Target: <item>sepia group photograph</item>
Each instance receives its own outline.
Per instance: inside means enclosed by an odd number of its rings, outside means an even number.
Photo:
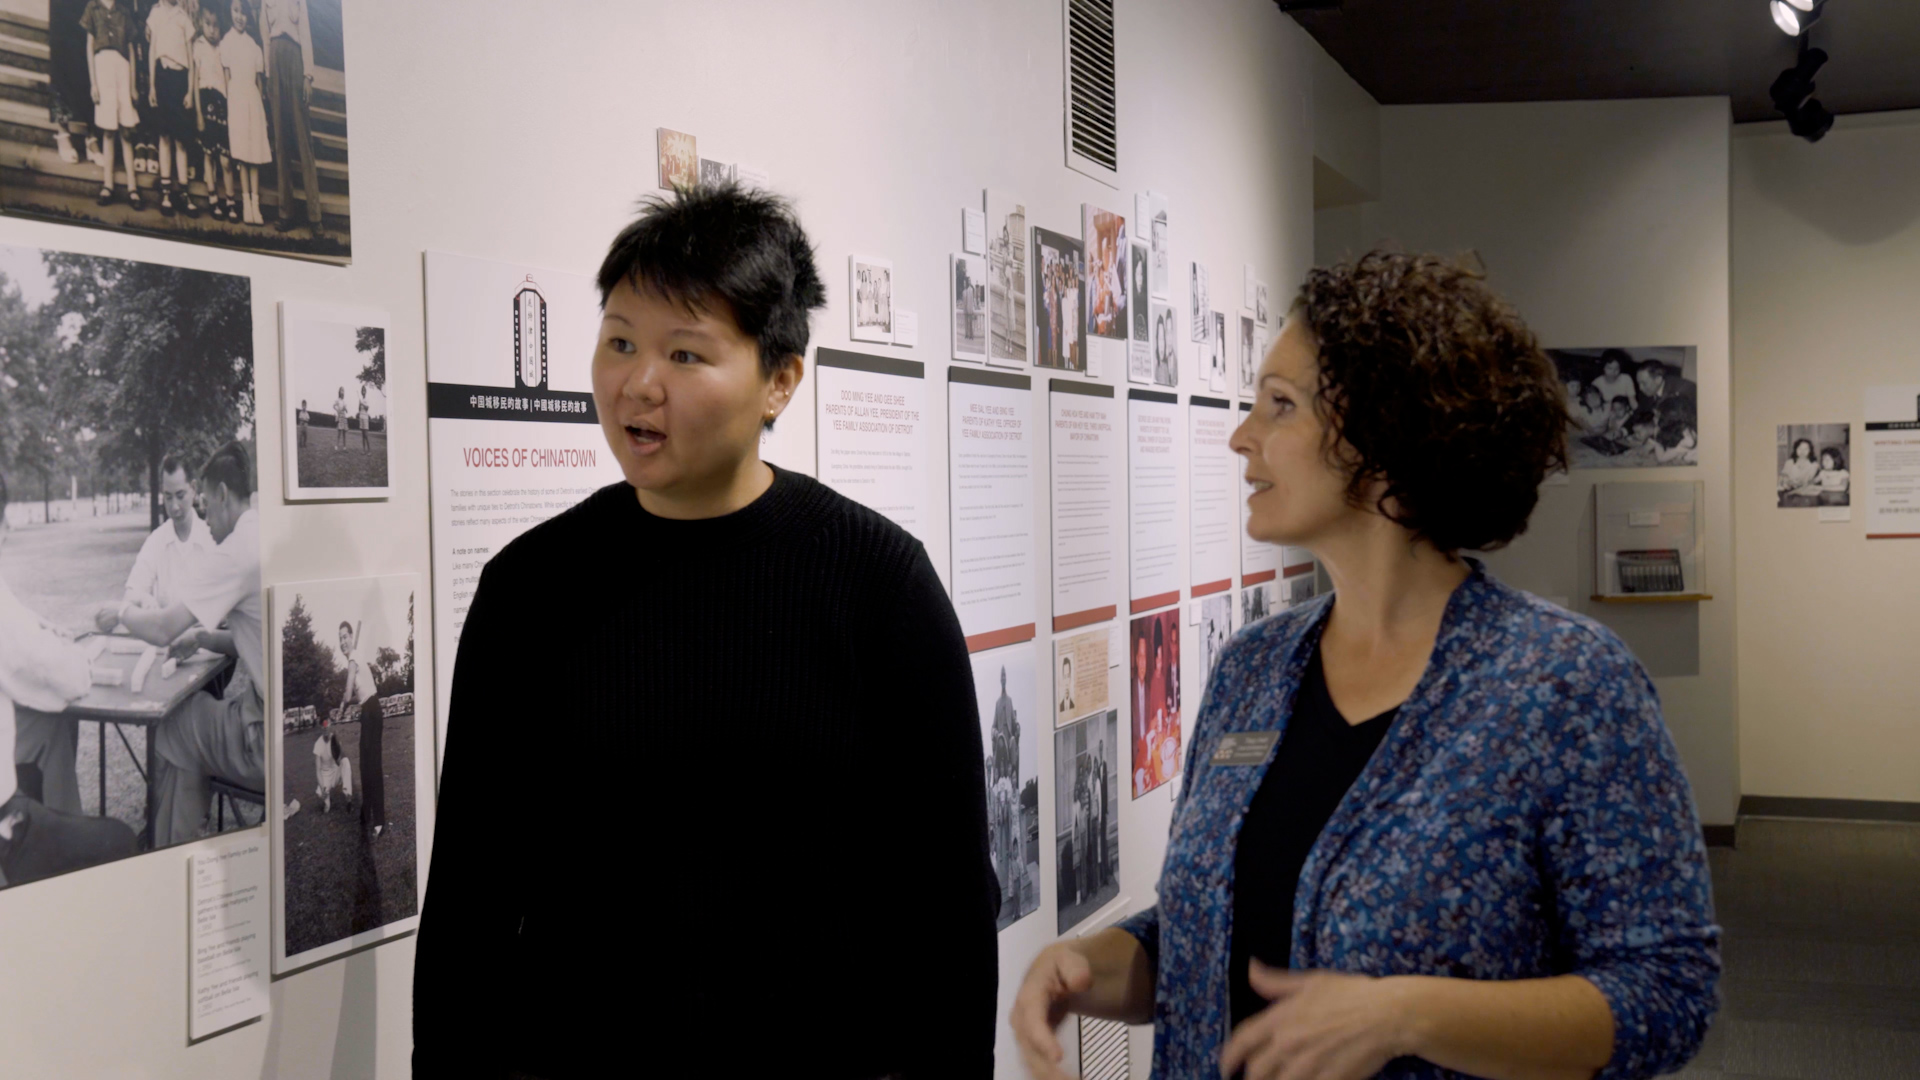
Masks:
[[[254,252],[342,264],[351,262],[347,96],[341,0],[0,0],[11,59],[5,123],[0,125],[0,208],[12,214]]]

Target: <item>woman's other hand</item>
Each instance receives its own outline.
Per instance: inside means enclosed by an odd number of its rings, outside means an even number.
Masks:
[[[1057,943],[1042,950],[1030,967],[1016,996],[1010,1016],[1010,1026],[1029,1074],[1036,1080],[1069,1080],[1069,1075],[1059,1066],[1064,1052],[1055,1033],[1069,1011],[1069,1000],[1091,988],[1093,977],[1092,967],[1087,958],[1066,944]]]
[[[1249,979],[1252,988],[1272,1003],[1236,1028],[1221,1055],[1221,1075],[1230,1077],[1243,1070],[1244,1080],[1364,1080],[1375,1075],[1400,1053],[1405,1004],[1394,980],[1326,971],[1293,971],[1270,967],[1254,960]]]

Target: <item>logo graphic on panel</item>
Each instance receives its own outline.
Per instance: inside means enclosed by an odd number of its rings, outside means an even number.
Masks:
[[[548,378],[548,340],[547,303],[533,277],[528,274],[522,287],[514,296],[513,307],[514,376],[516,389],[546,389]]]

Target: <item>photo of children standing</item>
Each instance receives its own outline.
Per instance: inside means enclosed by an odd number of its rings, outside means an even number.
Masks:
[[[10,213],[224,247],[344,264],[351,260],[344,46],[340,0],[0,0],[0,13],[15,34],[46,41],[45,70],[23,73],[14,95],[29,104],[0,132],[0,208]],[[32,119],[43,106],[45,121]]]

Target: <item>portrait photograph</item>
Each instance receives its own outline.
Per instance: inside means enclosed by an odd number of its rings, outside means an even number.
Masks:
[[[852,340],[882,343],[891,343],[893,339],[892,263],[872,257],[855,255],[850,257],[851,333]]]
[[[1180,610],[1176,608],[1134,618],[1129,625],[1129,676],[1132,734],[1132,798],[1139,798],[1177,776],[1181,767]]]
[[[1783,509],[1851,506],[1850,424],[1846,423],[1781,425],[1777,427],[1776,465],[1777,475],[1777,507]]]
[[[1132,325],[1131,340],[1139,342],[1150,341],[1150,307],[1148,285],[1150,254],[1148,246],[1136,239],[1129,244],[1130,312]]]
[[[280,304],[282,360],[282,456],[286,497],[290,501],[385,498],[391,494],[389,474],[389,419],[386,372],[387,315],[382,311],[285,301]]]
[[[989,282],[989,365],[1019,367],[1028,364],[1028,237],[1025,207],[1010,196],[988,190],[984,195],[987,211],[987,251]]]
[[[1211,331],[1209,318],[1210,308],[1207,271],[1205,266],[1197,262],[1189,262],[1190,333],[1192,342],[1206,342]]]
[[[665,190],[691,189],[700,183],[700,160],[697,149],[697,139],[693,135],[665,128],[657,128],[658,187]]]
[[[717,186],[732,181],[735,175],[734,165],[702,157],[699,161],[699,182],[701,186]]]
[[[0,207],[8,213],[187,242],[339,264],[352,261],[346,78],[341,0],[117,0],[4,0],[9,27],[44,52],[16,62],[8,138],[0,141]]]
[[[1173,385],[1177,380],[1179,345],[1176,311],[1170,304],[1154,302],[1150,306],[1152,328],[1151,365],[1143,376],[1133,381]]]
[[[1209,681],[1222,651],[1233,632],[1233,592],[1229,590],[1204,597],[1194,602],[1198,613],[1197,623],[1202,655],[1203,686]]]
[[[33,688],[0,713],[0,742],[14,751],[0,794],[0,815],[15,838],[0,859],[0,876],[8,887],[262,822],[265,803],[265,747],[247,738],[249,724],[262,722],[266,681],[256,489],[252,286],[246,277],[49,250],[0,247],[0,682]]]
[[[274,702],[270,732],[270,763],[279,805],[272,821],[276,910],[273,970],[282,974],[414,929],[419,911],[416,794],[415,623],[421,576],[401,575],[274,585],[272,590]]]
[[[1083,373],[1087,371],[1087,346],[1081,314],[1084,298],[1082,245],[1079,240],[1036,227],[1033,231],[1034,302],[1033,306],[1035,339],[1033,353],[1033,366]]]
[[[960,253],[951,255],[949,260],[952,344],[951,353],[952,359],[983,363],[987,357],[988,314],[987,261],[984,256]]]
[[[1054,733],[1057,933],[1066,933],[1118,896],[1119,848],[1119,774],[1118,711],[1093,714]]]
[[[1040,895],[1039,856],[1039,734],[1051,726],[1036,722],[1037,693],[1034,644],[1028,642],[972,655],[972,663],[983,738],[990,857],[1001,891],[997,928],[1004,929],[1037,909]]]
[[[1697,360],[1695,347],[1546,349],[1565,387],[1570,415],[1568,439],[1570,469],[1692,466],[1699,463]]]
[[[1128,304],[1130,246],[1124,216],[1082,203],[1082,240],[1085,256],[1086,330],[1090,336],[1112,340],[1126,340],[1131,332]]]

